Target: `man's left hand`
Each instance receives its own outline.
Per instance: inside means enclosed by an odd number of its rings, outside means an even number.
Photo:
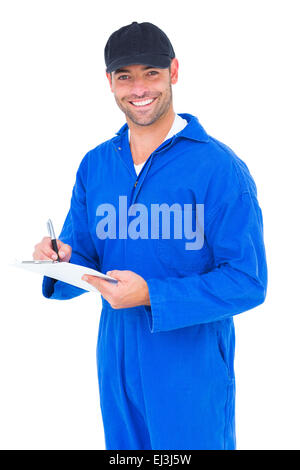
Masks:
[[[116,309],[127,308],[144,305],[150,305],[150,301],[148,287],[146,282],[140,275],[128,270],[114,270],[106,272],[106,274],[118,280],[118,283],[113,283],[95,276],[85,274],[81,279],[88,282],[99,290],[103,297],[108,301],[112,308]]]

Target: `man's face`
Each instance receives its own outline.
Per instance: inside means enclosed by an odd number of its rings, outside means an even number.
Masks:
[[[172,103],[172,90],[171,86],[177,82],[178,78],[178,62],[175,57],[171,63],[171,69],[166,69],[158,68],[142,65],[132,65],[124,67],[113,72],[112,76],[108,73],[106,73],[108,79],[117,104],[121,110],[135,125],[146,126],[151,125],[167,113]]]

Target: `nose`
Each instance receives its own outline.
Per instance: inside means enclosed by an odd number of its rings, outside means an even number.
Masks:
[[[131,84],[130,95],[132,99],[140,99],[145,97],[149,94],[149,90],[143,78],[135,77],[136,78],[132,79]]]

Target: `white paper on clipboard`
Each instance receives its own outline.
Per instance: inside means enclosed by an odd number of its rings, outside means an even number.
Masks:
[[[104,274],[91,268],[78,265],[72,263],[52,261],[50,260],[36,260],[24,261],[16,260],[10,265],[43,275],[54,279],[59,280],[83,289],[85,290],[99,293],[99,291],[93,286],[87,282],[82,280],[81,277],[85,274],[93,275],[106,280],[110,282],[117,283],[118,281],[112,277]]]

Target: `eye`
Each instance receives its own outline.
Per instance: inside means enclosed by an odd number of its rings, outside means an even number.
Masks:
[[[127,79],[125,78],[129,76],[127,75],[122,75],[118,77],[118,80],[122,80]]]
[[[154,71],[150,71],[149,74],[153,75],[157,75],[158,73],[159,72],[152,70]]]

